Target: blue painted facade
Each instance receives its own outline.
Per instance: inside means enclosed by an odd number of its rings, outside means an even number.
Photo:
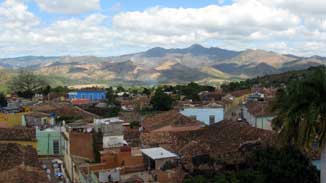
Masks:
[[[70,100],[75,99],[87,99],[91,101],[95,101],[104,100],[106,97],[106,91],[102,90],[98,90],[100,91],[82,91],[70,92],[68,93],[68,97]]]
[[[207,125],[208,125],[222,121],[224,118],[224,108],[220,107],[209,108],[205,107],[201,108],[194,107],[190,107],[188,108],[184,108],[184,109],[180,111],[180,113],[186,116],[195,118],[197,120],[203,122]]]

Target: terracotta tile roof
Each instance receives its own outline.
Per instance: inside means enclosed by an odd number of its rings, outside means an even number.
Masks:
[[[155,132],[177,132],[190,131],[194,131],[200,129],[202,127],[199,123],[198,125],[193,125],[183,126],[177,127],[179,126],[173,126],[171,125],[165,126],[161,128],[154,130],[152,131]]]
[[[273,114],[271,110],[270,103],[267,101],[261,102],[263,101],[251,101],[246,103],[246,108],[247,108],[249,113],[254,116],[256,117],[269,116],[273,116]]]
[[[195,156],[208,154],[213,157],[219,158],[227,156],[233,161],[235,156],[236,161],[241,160],[241,153],[239,157],[239,154],[244,146],[248,144],[254,144],[258,143],[265,144],[272,143],[274,138],[274,132],[267,130],[259,129],[249,126],[249,124],[241,122],[223,121],[216,124],[202,128],[198,130],[182,132],[150,132],[141,134],[141,139],[143,144],[148,147],[160,146],[177,153],[183,157],[183,160],[191,164],[191,159]]]
[[[239,97],[250,94],[251,93],[251,89],[242,89],[244,90],[239,90],[231,92],[230,94],[235,97]]]
[[[29,146],[23,146],[18,144],[12,143],[0,143],[0,155],[1,153],[0,160],[0,172],[8,170],[23,164],[27,166],[35,167],[39,167],[38,156],[36,151],[33,147]]]
[[[36,133],[34,128],[0,128],[0,141],[3,140],[9,140],[26,141],[32,141],[36,139]]]
[[[182,147],[179,151],[179,153],[186,157],[191,157],[199,155],[208,154],[214,157],[222,156],[223,155],[238,152],[242,145],[249,143],[257,143],[255,142],[270,143],[273,138],[273,133],[272,131],[255,128],[250,126],[246,123],[240,122],[227,121],[223,121],[205,128],[198,137],[193,139],[187,144]]]
[[[34,111],[36,112],[31,112],[24,115],[26,116],[38,118],[50,117],[51,116],[47,113],[41,112]]]
[[[55,113],[59,116],[79,116],[83,118],[91,118],[98,117],[97,115],[86,111],[80,108],[69,103],[59,103],[51,102],[49,103],[44,103],[39,105],[33,106],[31,108],[32,111],[44,112],[45,113],[50,113],[54,112]]]
[[[46,173],[39,168],[27,166],[19,166],[3,172],[0,172],[0,183],[50,183],[47,177]]]
[[[124,138],[128,143],[128,145],[132,147],[136,147],[140,145],[141,144],[140,139],[140,131],[137,129],[125,129],[124,132]]]
[[[164,112],[154,115],[155,116],[146,117],[143,122],[143,126],[145,131],[151,131],[159,129],[166,126],[179,127],[195,126],[199,126],[203,124],[202,123],[189,117],[187,117],[175,110],[171,110],[171,111]]]

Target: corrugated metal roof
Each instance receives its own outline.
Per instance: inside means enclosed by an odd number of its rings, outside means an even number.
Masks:
[[[154,160],[160,159],[171,158],[177,158],[177,155],[163,148],[159,147],[155,148],[151,148],[145,149],[141,149],[141,152],[149,157]]]

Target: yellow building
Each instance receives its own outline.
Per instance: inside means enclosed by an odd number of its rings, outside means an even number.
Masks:
[[[27,114],[25,113],[0,113],[0,127],[5,128],[10,128],[22,126],[23,122],[22,124],[24,114]]]
[[[19,144],[24,146],[28,146],[29,145],[35,148],[36,149],[37,147],[36,132],[34,128],[0,128],[0,143],[14,143]]]

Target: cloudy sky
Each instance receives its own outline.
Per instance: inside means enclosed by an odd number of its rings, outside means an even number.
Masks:
[[[169,48],[176,47],[186,47],[195,43],[199,43],[205,46],[214,46],[228,49],[241,50],[249,48],[254,49],[263,49],[306,56],[315,55],[326,56],[326,0],[320,0],[177,0],[0,0],[0,57],[13,57],[27,55],[87,55],[106,56],[117,55],[141,51],[158,46]]]

